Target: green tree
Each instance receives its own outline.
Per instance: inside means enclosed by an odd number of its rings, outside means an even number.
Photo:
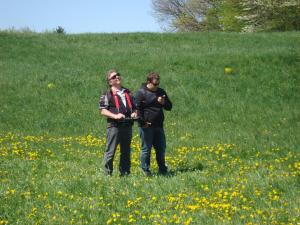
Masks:
[[[218,31],[222,30],[222,28],[220,22],[219,10],[216,8],[211,7],[211,8],[208,9],[205,16],[205,19],[203,23],[204,27],[205,27],[204,30],[209,31]]]
[[[55,30],[56,33],[61,34],[65,34],[66,33],[64,28],[60,26],[58,26]]]
[[[152,3],[154,14],[158,21],[166,25],[167,30],[182,31],[208,31],[212,30],[229,31],[233,31],[237,32],[242,31],[246,32],[269,31],[281,31],[300,30],[300,0],[152,0]]]
[[[300,30],[300,2],[296,0],[259,0],[255,1],[249,0],[241,0],[241,5],[242,9],[241,16],[239,16],[239,20],[243,22],[245,26],[241,29],[246,32],[265,31],[279,31]]]
[[[220,10],[219,14],[220,19],[219,21],[220,25],[224,31],[233,31],[238,32],[242,30],[243,26],[243,21],[239,20],[238,18],[242,10],[242,7],[239,0],[224,0],[220,5]]]

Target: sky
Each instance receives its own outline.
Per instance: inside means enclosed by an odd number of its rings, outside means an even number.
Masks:
[[[59,26],[63,27],[66,33],[113,33],[136,32],[162,32],[160,25],[152,15],[151,0],[1,0],[0,9],[0,30],[13,28],[18,30],[28,28],[33,31],[38,32],[53,31]]]

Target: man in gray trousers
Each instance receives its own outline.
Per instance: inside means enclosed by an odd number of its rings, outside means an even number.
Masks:
[[[106,78],[109,86],[109,89],[100,96],[99,105],[99,109],[101,114],[107,118],[107,130],[106,147],[104,157],[104,170],[106,175],[112,175],[113,169],[113,162],[116,150],[118,144],[120,144],[120,161],[119,166],[120,176],[129,175],[130,171],[131,162],[130,157],[131,151],[130,147],[132,136],[132,131],[133,119],[137,117],[136,108],[133,102],[133,98],[129,90],[121,86],[121,75],[115,70],[110,70],[107,74]]]

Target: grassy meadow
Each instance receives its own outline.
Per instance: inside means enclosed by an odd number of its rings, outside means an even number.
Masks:
[[[222,224],[300,224],[300,77],[300,32],[243,34],[231,33],[187,33],[175,34],[161,33],[95,34],[63,35],[47,33],[15,32],[0,31],[0,224]],[[161,87],[165,89],[173,103],[173,111],[165,113],[165,128],[167,140],[166,160],[171,173],[167,176],[144,177],[139,168],[140,142],[135,124],[132,145],[132,174],[127,177],[118,177],[118,154],[115,159],[115,170],[112,177],[103,176],[102,162],[105,145],[106,120],[99,115],[98,107],[99,93],[106,89],[105,72],[112,68],[118,69],[122,75],[123,85],[135,93],[150,70],[161,73]],[[154,152],[151,165],[152,171],[157,172]],[[234,69],[230,75],[223,72],[226,65]]]

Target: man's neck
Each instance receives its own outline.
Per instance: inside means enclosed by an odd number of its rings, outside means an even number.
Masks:
[[[112,86],[111,89],[113,92],[119,91],[123,88],[119,85],[117,86]]]

